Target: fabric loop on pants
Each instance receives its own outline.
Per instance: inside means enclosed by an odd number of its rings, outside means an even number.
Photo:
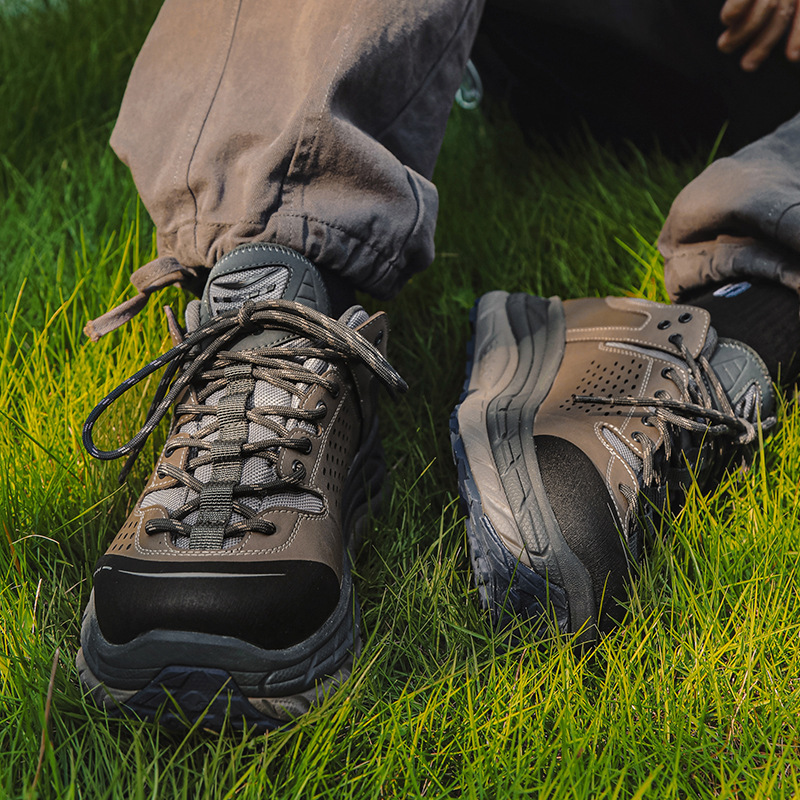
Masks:
[[[200,294],[205,280],[206,269],[182,266],[174,257],[160,257],[148,263],[134,272],[130,279],[131,284],[140,291],[136,296],[122,303],[96,319],[88,321],[83,331],[93,342],[97,342],[101,337],[111,332],[129,321],[143,309],[151,293],[170,285],[178,285]]]

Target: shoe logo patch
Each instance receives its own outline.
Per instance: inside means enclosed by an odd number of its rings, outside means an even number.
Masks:
[[[289,272],[286,267],[278,266],[271,266],[259,269],[249,269],[219,277],[211,284],[209,296],[212,313],[219,313],[229,307],[238,307],[247,299],[277,299],[282,297],[289,280]]]

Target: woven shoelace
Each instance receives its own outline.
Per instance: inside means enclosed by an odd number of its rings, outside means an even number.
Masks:
[[[178,433],[169,438],[164,454],[186,447],[197,453],[183,468],[161,463],[158,477],[170,477],[197,495],[181,507],[170,511],[169,518],[149,520],[147,533],[167,532],[190,537],[190,547],[220,547],[224,539],[250,531],[271,534],[276,529],[271,522],[257,518],[257,511],[240,501],[245,496],[259,496],[300,486],[306,475],[305,467],[297,460],[291,474],[260,483],[241,483],[241,463],[254,455],[277,466],[281,447],[308,454],[312,443],[306,436],[295,436],[275,418],[312,424],[325,415],[325,408],[306,410],[283,404],[245,408],[258,379],[300,398],[313,384],[325,387],[334,397],[340,390],[338,384],[303,365],[309,358],[329,362],[354,361],[364,363],[390,391],[405,391],[408,386],[378,350],[358,332],[304,305],[287,300],[247,301],[239,310],[220,314],[190,333],[183,341],[139,370],[100,401],[83,424],[83,444],[91,455],[104,461],[128,456],[119,478],[123,482],[150,435],[175,403],[176,418],[213,417],[212,421],[190,435]],[[159,383],[144,425],[127,443],[114,450],[101,450],[93,443],[93,429],[100,416],[120,396],[161,367],[167,367]],[[225,348],[245,335],[263,329],[277,330],[301,338],[233,353]],[[203,483],[191,474],[200,466],[214,463],[214,487]],[[273,435],[259,441],[247,442],[248,423],[260,424]],[[190,384],[198,388],[196,403],[177,403]],[[205,400],[222,390],[226,394],[217,406],[204,405]],[[200,512],[201,522],[190,526],[183,520],[194,512]],[[227,436],[208,441],[210,435],[222,429]],[[228,523],[232,511],[244,518],[240,522]]]
[[[682,371],[672,366],[664,367],[661,375],[670,380],[678,387],[680,399],[673,399],[663,390],[657,391],[654,397],[606,397],[590,395],[574,395],[573,402],[646,408],[649,413],[642,417],[642,424],[655,426],[661,435],[662,445],[657,445],[646,435],[636,430],[630,436],[641,446],[642,473],[641,484],[634,489],[623,484],[618,487],[629,505],[622,526],[627,537],[634,523],[638,491],[652,486],[658,477],[654,464],[656,455],[662,446],[666,463],[672,458],[672,438],[678,428],[694,435],[700,445],[710,439],[726,438],[743,447],[757,441],[759,428],[758,414],[761,404],[760,388],[756,388],[752,402],[746,403],[741,414],[734,409],[720,381],[705,355],[701,354],[695,359],[684,343],[681,334],[673,334],[668,341],[679,348],[689,374],[688,380]],[[761,431],[768,431],[777,423],[774,416],[760,421]]]

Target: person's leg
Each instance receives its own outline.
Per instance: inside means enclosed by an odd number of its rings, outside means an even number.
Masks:
[[[382,299],[392,296],[410,275],[431,263],[438,196],[430,180],[452,102],[468,57],[482,8],[482,0],[404,1],[388,4],[374,0],[280,3],[273,0],[229,0],[201,5],[185,0],[166,0],[134,67],[111,142],[130,170],[158,232],[159,260],[132,278],[141,295],[126,308],[94,322],[87,333],[100,336],[136,313],[152,290],[177,280],[201,289],[207,270],[232,248],[246,242],[278,242],[308,257],[325,273]]]
[[[755,348],[769,364],[772,377],[786,387],[792,385],[800,372],[800,300],[797,295],[800,290],[800,162],[797,155],[800,144],[800,115],[732,156],[715,161],[677,195],[659,238],[659,247],[665,259],[665,283],[672,299],[700,305],[711,311],[714,324],[722,334],[745,341]]]
[[[384,469],[376,412],[377,387],[401,390],[406,386],[386,360],[387,318],[347,303],[347,289],[359,288],[385,298],[432,259],[437,195],[429,180],[481,10],[478,0],[406,0],[388,5],[377,0],[283,3],[246,0],[209,4],[201,21],[189,0],[168,0],[137,62],[112,141],[129,166],[158,230],[159,259],[135,277],[143,291],[122,313],[98,321],[93,332],[120,321],[156,287],[181,277],[205,282],[202,299],[187,306],[185,332],[171,319],[174,349],[138,372],[98,405],[84,427],[84,444],[96,458],[133,457],[174,404],[175,421],[151,479],[95,571],[94,588],[83,622],[78,663],[82,681],[97,702],[165,721],[205,719],[203,724],[272,727],[301,713],[348,675],[359,645],[359,618],[349,557],[380,496]],[[113,400],[162,365],[167,369],[144,427],[131,441],[114,451],[100,451],[93,439],[94,424]]]

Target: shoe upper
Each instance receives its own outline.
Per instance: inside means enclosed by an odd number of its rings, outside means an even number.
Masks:
[[[620,579],[625,563],[639,559],[642,529],[637,519],[637,508],[649,520],[653,509],[664,505],[668,494],[695,479],[702,486],[739,451],[757,441],[759,424],[764,430],[774,424],[774,394],[769,374],[759,356],[743,343],[717,338],[706,310],[689,306],[661,304],[633,298],[567,300],[563,305],[566,319],[566,343],[562,363],[551,389],[536,416],[533,433],[542,477],[566,540],[593,574],[596,595],[616,591],[608,582]],[[622,543],[614,528],[623,532]]]
[[[233,635],[266,648],[283,648],[303,640],[321,626],[339,601],[347,540],[346,519],[363,488],[365,461],[377,447],[376,391],[379,381],[402,390],[403,382],[385,359],[388,328],[385,314],[370,316],[360,307],[351,308],[338,320],[332,319],[324,284],[312,264],[289,249],[273,245],[248,245],[232,251],[213,268],[202,299],[188,306],[186,335],[172,324],[175,348],[137,373],[138,379],[168,364],[145,426],[129,444],[115,451],[99,452],[91,440],[92,426],[107,405],[135,382],[131,379],[101,403],[87,422],[85,441],[91,453],[106,458],[135,455],[170,406],[175,406],[171,430],[152,477],[95,571],[95,608],[102,633],[112,642],[129,641],[144,631],[161,628]]]

